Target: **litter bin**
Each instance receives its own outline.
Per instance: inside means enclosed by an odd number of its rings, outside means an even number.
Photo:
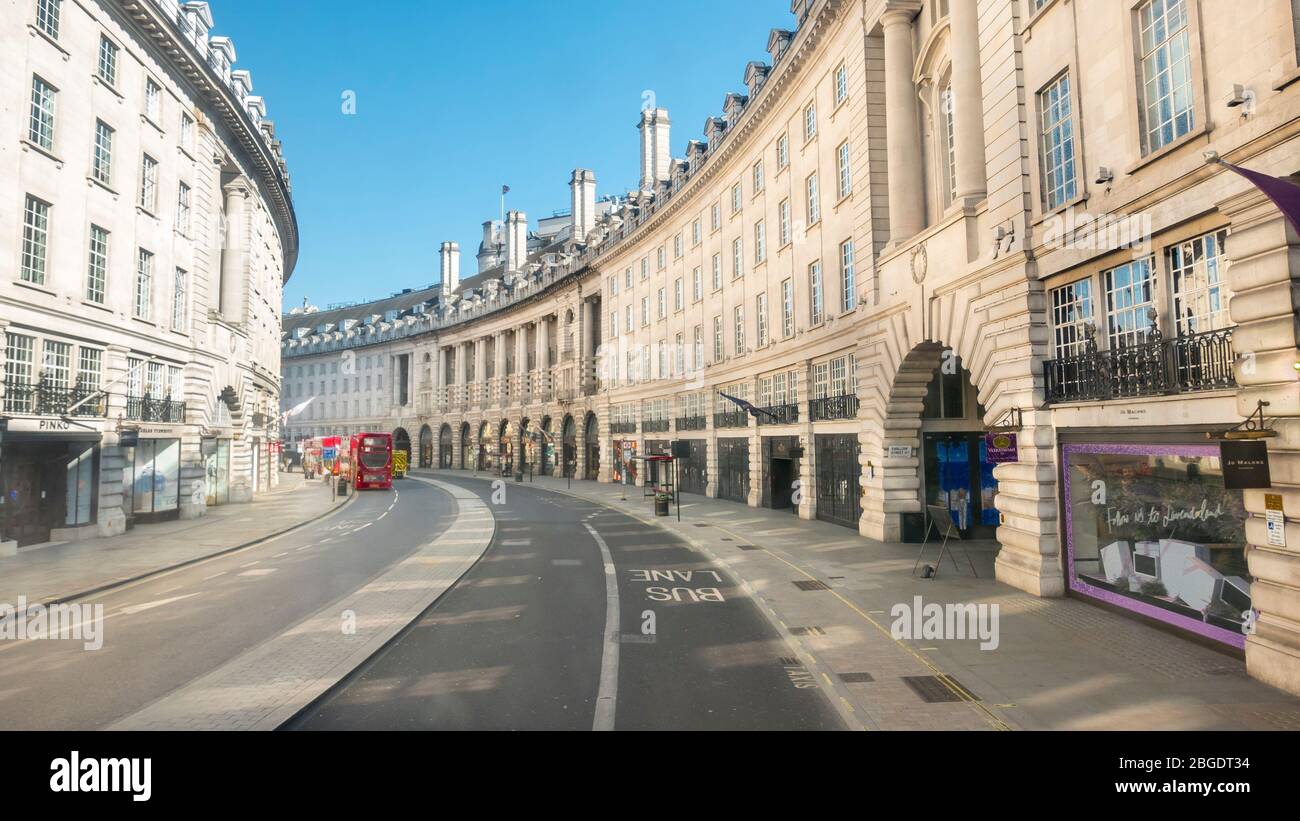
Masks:
[[[337,495],[342,496],[347,496],[349,489],[349,483],[347,479],[343,477],[339,477],[337,481]]]

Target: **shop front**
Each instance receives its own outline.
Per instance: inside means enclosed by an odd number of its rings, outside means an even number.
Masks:
[[[638,454],[638,442],[632,438],[624,440],[614,440],[612,444],[614,456],[612,467],[612,478],[615,483],[636,484],[637,470],[636,458]]]
[[[717,442],[717,458],[718,470],[716,498],[728,500],[745,504],[748,500],[750,475],[749,470],[749,440],[744,438],[719,438]]]
[[[0,446],[0,541],[14,541],[21,547],[72,537],[68,530],[94,527],[97,517],[100,432],[81,428],[76,423],[59,420],[11,419]]]
[[[1245,548],[1243,492],[1226,487],[1220,445],[1203,439],[1172,442],[1132,435],[1099,441],[1062,441],[1061,456],[1068,578],[1070,591],[1236,648],[1242,648],[1255,620]]]
[[[703,495],[707,492],[707,440],[699,439],[680,440],[678,444],[687,446],[687,453],[679,459],[679,482],[681,491]]]
[[[208,437],[201,440],[201,454],[204,460],[205,474],[205,493],[207,507],[230,504],[230,484],[232,439]]]
[[[128,516],[128,526],[179,519],[180,459],[180,438],[174,434],[154,434],[141,432],[129,439],[124,434],[122,451],[125,459],[123,480],[124,506]]]
[[[763,437],[762,446],[764,473],[764,481],[762,505],[775,510],[788,510],[797,513],[797,506],[795,502],[795,491],[800,471],[800,459],[802,452],[798,436]]]

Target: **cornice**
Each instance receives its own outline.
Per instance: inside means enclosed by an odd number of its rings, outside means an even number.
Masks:
[[[739,121],[724,137],[720,148],[709,154],[703,167],[690,177],[686,185],[629,234],[608,248],[600,251],[588,264],[599,272],[600,265],[619,255],[676,216],[718,175],[724,173],[723,168],[751,142],[774,108],[784,100],[786,91],[795,83],[829,29],[839,18],[843,10],[854,5],[848,0],[822,0],[818,9],[810,15],[781,60],[776,64],[756,96],[752,97]]]
[[[199,54],[191,43],[180,35],[173,23],[167,19],[160,8],[147,0],[117,0],[118,4],[132,22],[171,63],[174,68],[191,83],[236,138],[268,195],[272,212],[284,246],[283,281],[287,283],[296,265],[299,248],[299,236],[297,220],[287,182],[263,137],[233,93],[209,66],[206,55]]]

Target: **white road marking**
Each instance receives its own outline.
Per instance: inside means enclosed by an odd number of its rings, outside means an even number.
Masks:
[[[580,560],[572,559],[556,559],[551,561],[553,566],[580,566],[584,563]]]
[[[260,577],[272,574],[278,571],[274,568],[262,568],[250,570],[237,574],[242,577]]]
[[[196,596],[200,594],[192,593],[184,595],[163,599],[137,605],[124,606],[118,610],[123,614],[132,615]]]
[[[510,540],[504,540],[501,545],[507,547],[528,546],[531,545],[531,539],[514,539]]]
[[[203,581],[208,581],[219,577],[225,575],[225,570],[211,575],[204,578]]]
[[[241,568],[245,568],[254,566],[260,564],[261,562],[260,560],[257,560],[241,565]]]
[[[290,551],[286,551],[281,553],[276,554],[271,558],[280,558],[288,555]]]
[[[372,522],[361,526],[350,532],[354,533],[359,532],[371,526],[374,523]]]
[[[609,547],[601,536],[591,525],[584,522],[584,526],[596,542],[601,552],[604,567],[607,605],[604,643],[593,730],[598,731],[613,731],[615,722],[620,642],[620,607],[616,571]]]

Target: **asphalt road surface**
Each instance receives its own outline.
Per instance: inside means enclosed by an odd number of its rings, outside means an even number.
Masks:
[[[168,694],[263,641],[281,633],[364,584],[448,527],[456,506],[447,495],[423,483],[406,480],[391,491],[366,491],[341,511],[311,526],[259,545],[90,597],[82,603],[103,604],[103,647],[87,651],[80,642],[42,640],[0,643],[0,729],[90,729],[103,727]]]
[[[747,595],[706,557],[668,532],[582,500],[507,482],[504,503],[496,504],[490,480],[438,476],[480,494],[497,518],[496,537],[480,562],[402,634],[288,725],[292,729],[690,729],[843,729],[843,723],[818,686],[789,662],[793,653]],[[606,640],[607,618],[616,618],[620,639],[612,648]],[[607,586],[607,562],[617,583]]]

